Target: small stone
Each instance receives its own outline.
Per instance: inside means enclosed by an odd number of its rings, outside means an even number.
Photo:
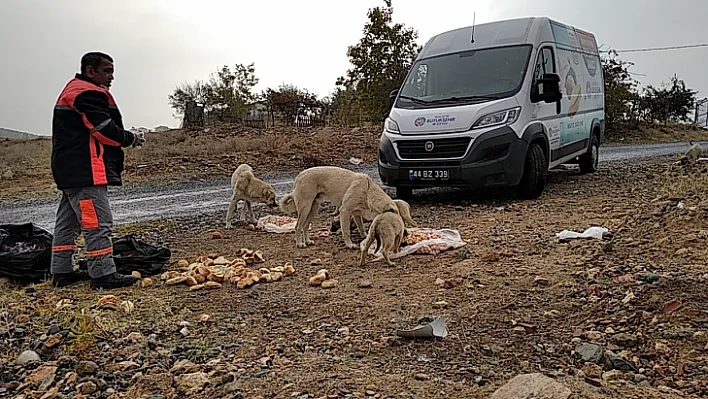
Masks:
[[[623,372],[618,370],[611,370],[602,374],[602,379],[605,381],[613,381],[618,380],[623,378]]]
[[[64,336],[64,335],[60,333],[56,333],[48,338],[44,345],[47,348],[53,348],[57,346],[63,340]]]
[[[222,239],[223,237],[222,233],[217,231],[211,233],[211,238],[214,239]]]
[[[83,394],[88,395],[90,395],[98,391],[98,388],[96,384],[90,381],[88,381],[77,385],[77,390]]]
[[[91,361],[82,361],[77,364],[75,371],[80,375],[85,376],[86,376],[95,374],[98,370],[98,366],[95,362]]]
[[[598,331],[588,331],[586,334],[587,339],[594,341],[598,341],[603,339],[604,335],[604,334]]]
[[[566,399],[570,397],[571,393],[570,389],[564,385],[557,382],[551,378],[539,373],[519,375],[510,380],[509,382],[497,390],[491,395],[490,399],[525,399],[529,398],[542,399]]]
[[[534,284],[537,285],[546,286],[550,284],[550,280],[547,279],[539,276],[534,279]]]
[[[30,384],[32,386],[40,387],[44,387],[44,389],[48,389],[54,382],[57,369],[57,366],[41,366],[32,371],[32,373],[26,378],[25,382]]]
[[[418,373],[414,375],[415,380],[424,381],[430,380],[430,376],[426,374],[422,373]]]
[[[35,352],[30,350],[26,350],[19,355],[15,361],[16,365],[25,365],[29,363],[41,361],[40,356]]]
[[[361,288],[371,288],[373,285],[372,281],[368,280],[361,280],[360,282],[359,280],[358,287]]]
[[[450,304],[446,301],[437,301],[432,304],[433,308],[439,309],[442,308],[447,308],[449,305]]]
[[[175,382],[177,386],[178,391],[184,394],[189,395],[197,393],[201,391],[210,381],[207,374],[202,372],[198,372],[194,373],[186,374],[175,378]]]
[[[582,372],[587,376],[591,378],[600,378],[602,375],[603,371],[602,367],[598,365],[593,363],[588,362],[584,364],[582,368]]]
[[[603,360],[605,352],[605,349],[601,346],[593,344],[581,344],[576,346],[575,351],[577,356],[581,357],[584,362],[588,362],[597,364],[601,364]]]
[[[55,387],[52,388],[39,398],[42,399],[51,399],[55,398],[58,394],[59,392],[59,388],[55,386]]]
[[[634,335],[626,333],[621,333],[613,336],[612,341],[617,345],[624,348],[631,348],[636,346],[638,341],[637,337]]]

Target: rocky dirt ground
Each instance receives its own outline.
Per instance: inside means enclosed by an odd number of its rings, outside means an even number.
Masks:
[[[86,283],[55,291],[45,283],[22,288],[5,283],[0,299],[0,397],[35,398],[384,398],[487,398],[517,374],[542,373],[561,384],[549,398],[667,398],[708,397],[708,265],[708,165],[676,165],[666,159],[649,162],[607,165],[596,174],[581,176],[572,171],[554,172],[544,197],[535,201],[504,200],[504,193],[482,194],[454,191],[416,197],[410,201],[413,217],[421,226],[457,228],[468,245],[436,256],[412,255],[398,260],[394,268],[377,261],[358,267],[358,252],[345,249],[339,234],[316,238],[316,246],[296,250],[293,235],[250,231],[243,224],[232,230],[222,231],[224,210],[215,210],[212,218],[173,220],[118,227],[116,234],[135,233],[150,242],[168,245],[173,252],[172,270],[181,258],[190,261],[210,253],[234,258],[241,247],[262,251],[266,261],[259,266],[274,268],[292,261],[296,272],[282,280],[241,289],[226,283],[221,289],[190,291],[185,285],[165,286],[154,276],[155,284],[112,292],[92,293]],[[424,316],[443,316],[450,334],[438,340],[412,340],[396,336],[396,330]],[[553,235],[565,229],[581,231],[593,225],[607,227],[611,234],[605,238],[559,242]],[[99,308],[97,300],[108,293],[135,304],[131,312]],[[307,280],[323,267],[339,282],[331,289],[310,286]],[[331,219],[322,211],[314,228],[326,230]],[[499,392],[496,397],[514,398]]]

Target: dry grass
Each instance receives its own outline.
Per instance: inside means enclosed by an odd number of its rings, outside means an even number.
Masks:
[[[662,198],[689,198],[696,197],[704,200],[708,199],[708,167],[690,167],[682,168],[683,173],[676,173],[669,176],[660,191]]]
[[[662,143],[669,142],[698,141],[704,141],[708,140],[708,129],[697,128],[691,125],[677,124],[671,124],[666,126],[656,125],[640,125],[635,129],[628,129],[620,133],[614,134],[608,134],[607,141],[622,144]]]

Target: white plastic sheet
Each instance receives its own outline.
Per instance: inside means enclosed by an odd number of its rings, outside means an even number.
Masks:
[[[408,233],[416,231],[431,233],[436,233],[441,236],[440,238],[424,240],[414,244],[402,247],[400,251],[390,255],[390,259],[396,259],[408,255],[417,253],[434,255],[452,249],[457,249],[467,244],[461,237],[459,231],[451,229],[410,228],[409,227]],[[368,254],[377,256],[373,261],[375,262],[384,259],[379,252],[375,252],[376,245],[375,240],[368,250]],[[360,248],[363,248],[364,242],[360,242]]]
[[[564,230],[556,234],[556,237],[560,240],[580,239],[593,238],[598,239],[602,239],[604,234],[608,232],[607,228],[597,226],[593,226],[580,233],[573,231],[568,230]]]
[[[294,232],[297,219],[292,217],[272,215],[267,215],[260,218],[257,222],[256,229],[274,233],[287,233]],[[285,224],[281,225],[274,223],[274,221],[280,219],[282,220],[283,218],[287,218],[291,220],[291,221]]]

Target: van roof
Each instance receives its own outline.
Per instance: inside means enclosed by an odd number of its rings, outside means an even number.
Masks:
[[[472,25],[444,32],[432,37],[424,46],[418,58],[426,58],[450,53],[492,47],[550,42],[554,40],[551,24],[570,29],[574,28],[546,17],[525,17],[474,25],[474,43],[471,43]],[[595,42],[594,35],[575,28],[577,32],[586,34]]]

